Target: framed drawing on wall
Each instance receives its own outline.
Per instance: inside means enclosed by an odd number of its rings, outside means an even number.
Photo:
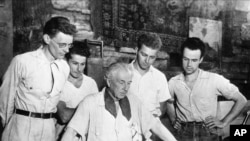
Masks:
[[[90,57],[97,58],[103,58],[103,41],[95,40],[91,40],[87,39],[86,41],[89,48],[91,54]]]
[[[1,7],[5,5],[5,0],[0,0],[0,7]]]
[[[206,45],[207,46],[206,51],[207,52],[205,57],[203,63],[209,60],[210,61],[215,63],[215,64],[219,63],[218,66],[221,70],[221,60],[222,60],[221,56],[222,38],[222,21],[218,21],[214,20],[201,18],[197,17],[190,17],[189,20],[189,37],[197,37],[201,39]],[[216,66],[211,66],[211,68],[214,68]]]

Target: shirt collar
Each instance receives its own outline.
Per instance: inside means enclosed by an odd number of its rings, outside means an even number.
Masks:
[[[208,79],[208,73],[205,73],[207,72],[201,69],[198,69],[199,72],[197,80],[198,79]],[[177,79],[180,80],[184,81],[185,79],[185,77],[183,73],[181,73]]]
[[[43,51],[43,46],[41,45],[35,52],[35,54],[34,54],[36,58],[38,58],[42,60],[47,63],[52,63],[55,61],[51,62],[50,62],[46,56]]]
[[[132,70],[138,72],[139,74],[138,70],[134,67],[135,60],[134,59],[131,63]],[[153,66],[151,65],[148,71],[148,72],[145,73],[151,72],[150,73],[154,72],[153,71]]]
[[[123,98],[116,101],[113,97],[110,92],[107,91],[107,88],[105,92],[104,90],[104,97],[105,109],[112,115],[116,118],[118,113],[115,102],[118,102],[119,106],[124,117],[126,117],[128,121],[131,119],[131,109],[129,101],[126,95],[124,98]]]
[[[98,95],[99,99],[98,97],[98,105],[100,106],[104,106],[105,105],[104,100],[104,96],[106,88],[104,87]],[[99,96],[99,94],[100,94],[100,95]]]

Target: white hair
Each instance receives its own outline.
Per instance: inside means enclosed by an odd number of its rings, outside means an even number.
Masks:
[[[129,65],[129,64],[122,62],[115,62],[117,63],[113,63],[107,68],[104,78],[107,79],[112,79],[118,71],[123,70],[124,70],[132,74],[132,71],[130,66]]]

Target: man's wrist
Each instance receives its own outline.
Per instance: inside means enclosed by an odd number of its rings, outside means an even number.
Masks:
[[[174,126],[178,121],[176,117],[175,119],[171,120],[171,125]]]
[[[221,120],[222,125],[221,123],[222,128],[223,128],[229,124],[229,123],[223,120]]]

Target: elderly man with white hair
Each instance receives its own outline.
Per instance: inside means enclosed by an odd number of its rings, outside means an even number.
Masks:
[[[143,137],[147,140],[150,140],[151,130],[164,141],[174,141],[176,140],[172,134],[163,126],[161,122],[154,117],[143,105],[138,98],[134,95],[129,95],[128,92],[132,79],[133,74],[128,64],[122,63],[113,63],[107,70],[105,75],[106,87],[100,93],[89,95],[81,102],[76,112],[71,120],[68,125],[65,133],[63,136],[62,141],[69,141],[74,139],[77,135],[81,136],[82,140],[95,141],[141,141]]]

